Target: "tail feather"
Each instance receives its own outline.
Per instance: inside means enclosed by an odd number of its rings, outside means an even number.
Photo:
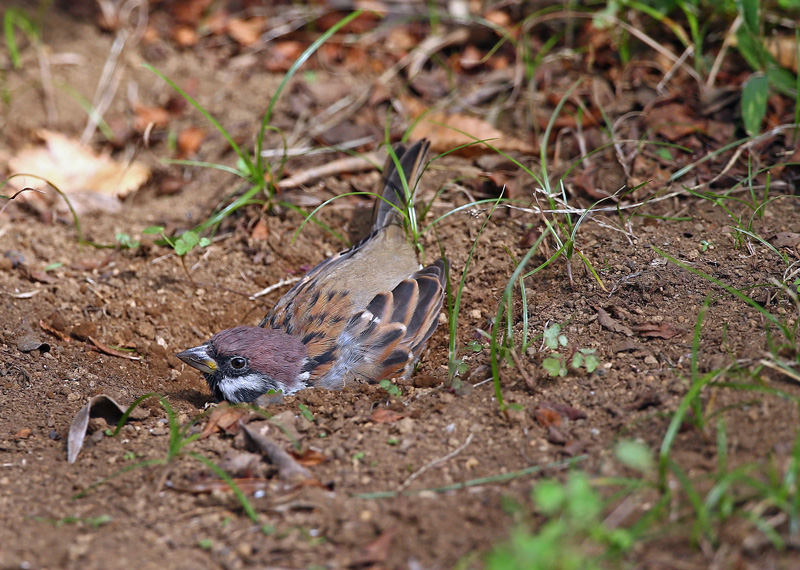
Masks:
[[[383,199],[377,199],[373,213],[373,230],[379,229],[395,221],[400,215],[397,208],[404,211],[409,200],[413,204],[413,196],[417,182],[421,173],[421,168],[430,143],[424,138],[407,148],[401,144],[396,145],[387,158],[383,171],[384,187],[382,193]],[[407,187],[409,195],[406,194]]]

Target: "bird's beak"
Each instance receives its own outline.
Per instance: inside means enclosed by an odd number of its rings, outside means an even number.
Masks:
[[[194,347],[179,353],[176,356],[189,365],[199,370],[204,373],[212,374],[217,370],[218,366],[214,359],[209,356],[206,344],[200,346]]]

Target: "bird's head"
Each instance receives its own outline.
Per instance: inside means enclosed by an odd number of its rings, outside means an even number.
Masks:
[[[218,401],[225,400],[232,403],[253,402],[260,396],[272,390],[290,394],[305,387],[309,373],[302,370],[307,360],[307,351],[300,339],[283,331],[250,326],[238,326],[218,333],[205,343],[177,354],[178,358],[202,372]]]

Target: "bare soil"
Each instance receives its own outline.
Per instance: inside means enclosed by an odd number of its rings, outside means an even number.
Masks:
[[[84,238],[109,244],[120,231],[142,240],[140,249],[100,249],[78,244],[73,224],[48,221],[16,204],[0,216],[0,250],[7,260],[0,270],[0,568],[300,568],[323,567],[449,568],[505,539],[518,519],[507,508],[513,501],[528,508],[531,488],[540,476],[563,476],[566,458],[593,475],[628,475],[611,453],[617,440],[632,437],[658,449],[673,411],[688,389],[694,325],[705,297],[715,294],[700,339],[700,371],[721,368],[737,360],[744,368],[760,359],[767,344],[765,321],[757,311],[654,253],[653,245],[732,286],[742,289],[782,277],[784,266],[758,243],[752,252],[735,247],[729,216],[707,202],[681,195],[645,206],[646,214],[685,220],[632,217],[625,233],[597,221],[614,221],[613,213],[586,221],[579,231],[579,247],[602,276],[606,292],[575,257],[571,285],[562,260],[526,279],[530,335],[540,335],[548,323],[561,323],[572,347],[595,349],[603,365],[596,371],[552,379],[542,370],[539,343],[518,358],[523,369],[504,365],[502,391],[512,410],[500,413],[488,372],[489,348],[465,353],[470,389],[455,392],[446,386],[448,326],[440,326],[424,354],[418,371],[392,396],[376,385],[337,391],[304,391],[271,408],[303,450],[318,450],[327,460],[310,468],[321,485],[290,487],[269,476],[260,492],[248,491],[266,532],[244,515],[236,497],[200,462],[184,454],[166,466],[127,468],[139,461],[165,457],[168,443],[167,414],[155,399],[145,404],[146,418],[128,424],[118,437],[106,437],[99,422],[75,464],[66,462],[66,436],[71,419],[92,395],[107,394],[125,404],[150,391],[165,396],[184,424],[201,415],[212,399],[203,379],[173,356],[227,326],[256,323],[286,289],[252,301],[247,296],[302,271],[345,245],[312,223],[291,240],[303,217],[288,210],[268,215],[255,208],[226,222],[210,246],[187,255],[192,283],[173,254],[140,231],[155,224],[180,231],[202,220],[239,184],[228,173],[167,165],[166,135],[161,131],[148,149],[140,146],[137,154],[157,171],[154,180],[125,201],[119,213],[82,215]],[[125,51],[126,80],[136,84],[141,101],[162,104],[172,95],[168,87],[137,64],[146,59],[180,84],[192,84],[195,97],[240,140],[249,141],[281,76],[227,64],[229,55],[210,49],[181,50],[166,44]],[[488,328],[501,294],[540,219],[528,213],[499,208],[482,235],[467,279],[459,322],[461,346],[480,338],[475,330]],[[705,411],[725,410],[732,465],[771,461],[781,470],[789,459],[798,424],[798,407],[780,398],[722,389],[707,394]],[[796,555],[744,540],[758,532],[743,524],[724,528],[719,549],[692,548],[686,525],[678,525],[631,556],[631,567],[646,568],[726,568],[791,568]],[[86,115],[65,90],[57,90],[58,120],[49,125],[41,99],[39,68],[30,49],[22,70],[5,73],[9,99],[2,107],[1,165],[44,126],[76,137],[82,130]],[[55,85],[71,85],[90,99],[113,39],[92,21],[54,10],[47,16],[46,41],[52,53],[80,54],[81,64],[53,67]],[[472,208],[449,217],[423,239],[429,256],[437,256],[441,242],[458,276],[488,210]],[[450,183],[473,166],[467,159],[450,157],[435,161],[421,182],[421,200],[431,199],[442,186],[428,220],[469,199]],[[715,436],[688,426],[678,437],[672,457],[693,477],[716,468]],[[371,209],[368,200],[350,197],[320,211],[320,220],[349,239],[357,238]],[[797,200],[780,200],[756,221],[754,231],[763,236],[799,229]],[[380,178],[373,172],[329,178],[305,190],[320,199],[352,190],[373,190]],[[236,437],[217,434],[191,444],[188,449],[219,463],[236,450]],[[563,418],[555,436],[535,420],[541,406],[568,405],[586,418]],[[601,324],[600,309],[622,325],[672,331],[671,339],[612,331]],[[211,133],[200,150],[203,161],[234,162],[221,136]],[[440,487],[535,467],[542,471],[504,481],[441,492]],[[319,70],[315,81],[358,88],[369,78]],[[85,339],[90,336],[107,345],[131,349],[137,360],[103,354]],[[118,94],[106,118],[131,119],[129,102]],[[405,418],[389,423],[375,421],[374,412],[382,407],[403,413]],[[296,172],[330,159],[316,157],[292,159],[287,166]],[[755,292],[777,314],[789,319],[792,307]],[[32,336],[48,344],[49,350],[20,351],[21,341]],[[283,99],[275,123],[291,130],[289,103]],[[160,183],[168,175],[182,181],[178,193],[163,194]],[[176,124],[206,126],[202,117],[188,110]],[[251,237],[256,218],[267,226],[265,240]],[[39,322],[65,331],[70,341],[49,335]],[[362,493],[404,490],[388,498],[362,498]],[[44,284],[36,272],[58,262]],[[384,540],[385,555],[374,555],[377,538]],[[797,397],[797,386],[781,383],[776,385]],[[631,520],[649,508],[643,501],[630,515]],[[546,259],[537,253],[531,268]]]

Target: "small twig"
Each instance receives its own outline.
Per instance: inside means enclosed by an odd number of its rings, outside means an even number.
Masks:
[[[536,383],[534,379],[529,375],[527,371],[523,366],[515,350],[513,349],[509,351],[513,361],[516,367],[519,371],[523,377],[524,382],[532,392],[536,392]]]
[[[266,295],[277,289],[300,280],[300,277],[293,277],[289,278],[283,279],[248,297],[250,300],[254,300],[259,297]]]
[[[410,485],[410,483],[429,470],[440,465],[461,453],[472,441],[474,433],[470,433],[464,443],[450,453],[427,464],[415,472],[399,485],[396,492],[402,491]]]
[[[240,420],[240,424],[243,431],[261,454],[272,464],[278,468],[278,476],[282,479],[288,481],[306,480],[312,478],[311,472],[296,461],[292,456],[287,453],[276,443],[263,435]]]
[[[360,172],[361,171],[374,169],[376,164],[380,164],[382,160],[381,155],[386,153],[373,152],[360,156],[349,156],[323,164],[323,165],[305,170],[279,182],[278,186],[283,190],[296,188],[304,185],[316,180],[344,173]]]
[[[315,148],[311,146],[305,146],[282,149],[266,149],[261,151],[261,156],[265,158],[277,158],[301,156],[305,157],[322,154],[337,152],[354,148],[373,142],[374,136],[366,136],[356,139],[340,143],[334,146],[322,147]]]

